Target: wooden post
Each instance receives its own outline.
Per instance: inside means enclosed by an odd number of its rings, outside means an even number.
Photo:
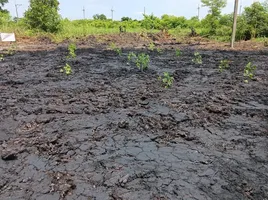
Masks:
[[[233,24],[232,34],[231,43],[231,48],[234,48],[234,45],[236,33],[237,18],[238,8],[238,0],[235,0],[234,9]]]

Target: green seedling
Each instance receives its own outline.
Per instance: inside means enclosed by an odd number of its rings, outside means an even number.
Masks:
[[[114,44],[116,43],[111,43],[110,46],[110,48],[114,51],[120,56],[122,55],[122,51],[121,48],[118,47]]]
[[[17,48],[17,46],[14,42],[8,49],[6,53],[6,54],[11,56],[14,55]]]
[[[251,80],[254,78],[256,69],[257,69],[257,66],[254,65],[250,62],[245,66],[244,71],[244,78],[245,78],[244,82],[247,83],[249,82],[249,78]]]
[[[149,66],[150,59],[149,55],[147,55],[143,53],[141,55],[140,53],[137,57],[136,62],[137,69],[138,68],[142,71],[148,69],[148,64]]]
[[[134,58],[135,60],[137,57],[135,53],[131,52],[128,54],[128,62],[132,62]]]
[[[265,38],[264,41],[264,46],[267,47],[268,47],[268,38]]]
[[[164,72],[164,75],[163,76],[159,76],[159,78],[158,78],[162,83],[165,88],[168,88],[172,86],[174,79],[168,72]]]
[[[159,47],[158,46],[157,51],[160,55],[162,53],[162,49]]]
[[[195,52],[194,55],[194,59],[193,57],[192,61],[197,64],[202,64],[202,57],[199,52]]]
[[[151,42],[149,45],[148,49],[152,51],[154,51],[155,47],[154,43]]]
[[[230,67],[230,64],[229,66],[230,61],[226,59],[225,60],[221,60],[220,63],[219,67],[219,71],[222,72]]]
[[[61,73],[65,73],[66,75],[70,75],[72,73],[72,69],[70,65],[67,63],[66,64],[60,71]]]
[[[77,49],[76,44],[72,43],[71,42],[68,46],[68,54],[67,58],[69,59],[74,58],[76,57],[76,53],[75,52]]]
[[[3,61],[4,59],[4,55],[2,54],[0,54],[0,61]]]
[[[176,49],[176,56],[179,57],[180,57],[182,53],[180,49]]]

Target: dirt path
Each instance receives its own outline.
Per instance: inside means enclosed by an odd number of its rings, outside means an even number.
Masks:
[[[205,50],[199,51],[203,57],[203,64],[199,65],[192,62],[194,47],[182,49],[182,56],[176,59],[174,50],[166,50],[161,54],[149,52],[151,56],[151,62],[148,71],[142,73],[133,65],[127,65],[127,50],[123,50],[123,56],[119,57],[114,52],[101,49],[80,49],[77,53],[78,57],[71,63],[74,73],[69,76],[59,73],[60,69],[65,63],[66,50],[60,48],[55,50],[34,52],[19,52],[0,61],[0,150],[2,159],[0,159],[0,199],[25,200],[56,200],[61,199],[72,200],[168,200],[214,200],[218,199],[239,200],[244,199],[268,200],[268,84],[267,53],[239,51],[213,51]],[[243,70],[248,61],[252,61],[257,65],[256,80],[245,84],[243,80]],[[175,79],[172,89],[164,89],[157,79],[164,71],[171,72]],[[218,63],[224,58],[232,60],[230,69],[222,73],[218,72]]]

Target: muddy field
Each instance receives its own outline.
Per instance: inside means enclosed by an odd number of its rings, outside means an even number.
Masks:
[[[142,200],[268,200],[268,66],[268,51],[243,51],[199,50],[203,58],[203,64],[193,64],[192,59],[196,46],[182,46],[182,56],[176,57],[172,46],[160,53],[149,52],[151,60],[148,71],[140,72],[134,64],[127,65],[127,55],[130,51],[141,52],[146,50],[124,49],[121,57],[114,52],[103,48],[85,48],[77,50],[77,57],[71,63],[73,74],[69,76],[60,73],[60,68],[65,65],[66,48],[62,47],[47,51],[21,51],[12,56],[7,56],[0,64],[0,200],[7,200]],[[245,66],[250,61],[257,65],[256,78],[244,84],[243,70]],[[164,72],[170,72],[175,80],[173,86],[168,89],[163,88],[157,77]],[[230,69],[220,73],[218,69],[219,62],[224,59],[232,60]]]

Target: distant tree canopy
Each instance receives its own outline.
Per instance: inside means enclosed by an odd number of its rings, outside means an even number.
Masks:
[[[201,0],[202,4],[202,6],[207,7],[208,7],[209,11],[209,13],[203,21],[203,25],[208,29],[208,34],[216,34],[216,31],[219,25],[219,19],[221,15],[221,11],[227,4],[227,0]]]
[[[38,29],[42,30],[46,32],[58,32],[61,28],[61,18],[58,12],[59,8],[59,4],[58,0],[30,0],[30,4],[29,8],[25,13],[25,21],[28,26],[33,29]]]
[[[107,20],[107,17],[103,14],[95,14],[93,17],[94,20]]]
[[[131,21],[133,20],[129,17],[123,17],[122,16],[121,21]]]
[[[7,2],[8,4],[8,0],[0,0],[0,12],[9,12],[7,10],[3,9],[3,7]]]

